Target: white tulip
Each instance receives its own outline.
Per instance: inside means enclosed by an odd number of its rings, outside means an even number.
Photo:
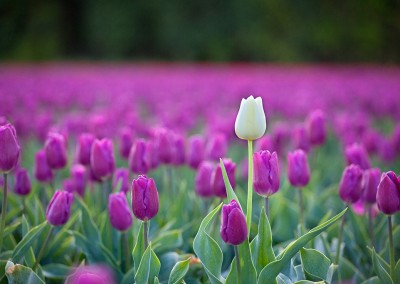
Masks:
[[[255,100],[253,96],[251,96],[246,99],[242,99],[239,111],[236,120],[235,125],[235,129],[236,135],[240,138],[244,140],[254,140],[259,138],[263,136],[266,130],[266,119],[264,111],[261,97],[257,97]]]

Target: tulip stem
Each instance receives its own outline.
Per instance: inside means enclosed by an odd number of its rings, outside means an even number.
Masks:
[[[252,187],[253,181],[253,155],[252,144],[252,140],[248,140],[248,187],[247,202],[247,206],[246,219],[248,230],[248,236],[250,236],[251,223],[252,217],[252,195],[253,191]]]
[[[373,219],[372,214],[372,209],[373,211],[372,205],[369,205],[368,208],[368,215],[369,231],[370,239],[371,243],[371,247],[375,247],[374,246],[375,241],[374,236]]]
[[[395,263],[394,248],[393,241],[392,222],[392,217],[390,214],[388,217],[388,232],[389,236],[390,254],[390,275],[393,281],[395,280]]]
[[[1,214],[0,233],[0,251],[2,250],[3,240],[3,235],[5,224],[6,217],[7,201],[7,174],[5,173],[3,174],[4,180],[3,179],[4,185],[3,192],[2,209]]]
[[[234,246],[234,250],[236,262],[237,274],[237,283],[241,283],[239,282],[240,276],[240,262],[238,248],[235,244]]]
[[[303,200],[302,189],[298,188],[300,189],[297,189],[298,193],[298,197],[299,211],[299,217],[300,235],[304,234],[303,233],[304,223],[303,204]]]
[[[342,218],[339,231],[338,240],[337,248],[336,253],[336,258],[335,262],[338,266],[339,264],[340,252],[342,240],[344,227],[345,223],[345,215],[347,214],[344,214]]]
[[[266,215],[269,221],[269,199],[267,196],[265,199],[264,197],[265,205],[265,209]]]
[[[144,238],[144,248],[146,249],[148,246],[148,222],[150,221],[145,221],[147,220],[143,221],[144,228],[143,232],[144,236],[143,234]]]
[[[125,272],[129,271],[130,267],[130,261],[129,246],[127,232],[122,232],[121,235],[122,247],[124,259],[124,270]]]
[[[22,197],[22,213],[23,215],[26,214],[26,198],[24,197]]]
[[[35,262],[32,268],[34,271],[39,264],[44,252],[47,247],[49,241],[54,228],[52,225],[51,225],[45,240],[42,245]]]

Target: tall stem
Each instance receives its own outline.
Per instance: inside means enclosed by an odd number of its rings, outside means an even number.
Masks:
[[[47,246],[51,236],[52,232],[54,228],[52,225],[49,230],[45,240],[42,245],[35,262],[32,268],[32,270],[35,270],[38,264],[39,264],[45,250]]]
[[[253,181],[253,155],[252,144],[252,140],[248,140],[248,186],[247,205],[246,220],[248,229],[248,233],[250,237],[251,222],[252,216],[252,195],[253,191],[252,187]]]
[[[345,213],[342,218],[340,227],[339,231],[338,242],[336,254],[336,258],[335,263],[338,264],[339,264],[340,252],[341,245],[342,241],[343,232],[345,223],[345,219],[346,213]]]
[[[3,196],[2,207],[1,215],[0,232],[0,251],[2,250],[3,240],[3,235],[5,224],[6,217],[7,203],[7,174],[5,173],[3,174],[4,180]]]
[[[393,241],[392,222],[392,217],[390,214],[388,217],[388,232],[389,236],[390,252],[390,275],[393,281],[394,281],[395,277],[395,265],[394,248]]]
[[[234,250],[236,262],[237,274],[237,283],[239,284],[240,282],[239,283],[240,275],[240,261],[239,254],[237,246],[234,246]]]
[[[125,272],[129,271],[130,267],[130,259],[129,246],[127,232],[122,232],[121,235],[122,248],[123,252],[124,260],[124,270]]]
[[[266,198],[264,198],[265,206],[265,210],[268,220],[269,218],[269,199],[267,196]]]
[[[368,208],[368,216],[369,232],[371,244],[371,247],[374,247],[375,240],[374,239],[374,232],[373,223],[372,210],[372,205],[369,205]]]
[[[22,206],[23,204],[22,210],[22,214],[25,215],[26,213],[26,199],[23,195],[22,200]]]
[[[144,228],[143,232],[144,236],[144,244],[145,250],[148,246],[148,222],[150,221],[145,221],[143,222]]]
[[[298,188],[297,190],[298,192],[298,196],[299,212],[299,220],[300,232],[300,236],[303,232],[304,224],[303,210],[304,210],[303,206],[303,202],[302,189]]]

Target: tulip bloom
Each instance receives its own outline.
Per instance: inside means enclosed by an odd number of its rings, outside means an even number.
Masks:
[[[380,182],[378,188],[376,198],[379,210],[387,215],[391,215],[395,213],[400,210],[400,183],[394,172],[390,171],[382,174]]]
[[[111,176],[114,170],[115,166],[113,147],[111,140],[105,138],[101,140],[95,140],[92,146],[91,153],[91,169],[93,170],[93,174],[98,178],[102,179],[102,180],[106,179]]]
[[[253,96],[251,96],[246,99],[242,99],[238,114],[236,118],[235,125],[235,130],[236,134],[240,139],[247,140],[255,140],[263,136],[266,130],[266,119],[264,111],[261,97],[257,97],[255,100]]]
[[[86,184],[86,170],[84,166],[79,164],[75,164],[71,169],[71,178],[74,184],[75,191],[81,196],[84,196]]]
[[[347,162],[348,165],[353,164],[359,165],[362,169],[367,169],[371,167],[367,152],[366,151],[364,147],[356,143],[353,144],[348,146],[347,146],[345,150],[345,155]]]
[[[92,145],[95,139],[95,137],[91,134],[87,133],[85,134],[81,134],[79,137],[77,148],[77,158],[79,163],[86,166],[90,165],[90,161],[91,151]]]
[[[200,164],[204,159],[205,151],[205,143],[203,137],[199,135],[195,135],[195,136],[190,137],[189,141],[188,156],[188,165],[194,169],[197,169]]]
[[[294,128],[294,131],[293,136],[295,147],[296,149],[300,149],[306,152],[308,152],[310,148],[310,144],[308,134],[306,129],[302,126],[298,126]]]
[[[308,132],[309,140],[312,146],[313,145],[320,145],[325,143],[326,137],[325,115],[324,115],[323,111],[319,110],[314,110],[314,111],[310,113],[306,120],[306,123]]]
[[[280,185],[279,166],[278,158],[276,152],[271,153],[268,151],[261,151],[253,154],[253,169],[254,167],[253,176],[253,185],[255,192],[261,196],[266,198],[278,191]]]
[[[139,174],[146,174],[149,169],[149,161],[147,161],[146,150],[146,141],[142,139],[138,139],[134,144],[131,149],[129,156],[129,167],[132,172]]]
[[[341,180],[339,186],[339,195],[342,200],[347,203],[354,203],[359,200],[362,195],[362,186],[363,170],[357,165],[353,164],[346,167],[343,172]]]
[[[372,204],[376,202],[376,196],[381,174],[379,169],[377,168],[373,168],[371,169],[365,170],[363,174],[362,183],[363,201],[368,202],[366,203]]]
[[[221,134],[217,134],[213,136],[212,136],[208,144],[207,153],[208,158],[211,160],[219,161],[219,159],[226,156],[228,148],[228,144],[225,135]]]
[[[172,163],[176,166],[180,166],[184,164],[186,160],[185,153],[185,143],[184,138],[180,135],[174,135],[172,145],[173,154],[172,155]]]
[[[67,163],[67,155],[66,144],[64,136],[58,133],[49,133],[44,148],[45,148],[46,158],[48,164],[51,169],[56,170],[61,169],[65,167]]]
[[[130,185],[129,184],[129,172],[127,169],[123,168],[120,168],[116,170],[113,177],[113,181],[112,186],[113,186],[113,190],[116,190],[118,185],[120,185],[120,191],[125,193],[126,194],[129,190]]]
[[[159,157],[157,147],[155,143],[153,141],[149,140],[146,144],[146,148],[145,152],[146,156],[145,160],[148,161],[149,165],[149,166],[151,169],[155,169],[158,167],[159,163]]]
[[[297,187],[302,187],[306,186],[309,182],[310,178],[310,172],[307,160],[307,155],[304,151],[299,149],[288,153],[287,169],[288,173],[288,177],[290,182],[292,186]]]
[[[17,140],[15,128],[11,124],[1,125],[0,128],[0,172],[5,173],[9,173],[14,168],[18,161],[20,152],[20,147]]]
[[[216,168],[214,170],[212,177],[212,183],[213,191],[215,195],[221,198],[226,198],[227,196],[226,190],[223,177],[222,170],[220,164],[218,164]],[[225,167],[228,177],[228,178],[233,189],[235,188],[236,184],[235,180],[235,176],[236,164],[234,163],[229,159],[223,159],[223,163]]]
[[[125,128],[121,131],[120,140],[120,154],[123,158],[128,159],[133,142],[132,132],[130,128]]]
[[[40,182],[50,182],[53,178],[53,174],[47,162],[45,150],[39,150],[35,155],[34,175],[36,179]]]
[[[23,196],[28,195],[31,191],[31,183],[29,175],[27,170],[20,168],[22,169],[18,169],[15,176],[15,181],[14,190],[16,194]]]
[[[210,197],[214,194],[212,186],[211,181],[215,166],[212,162],[204,161],[203,161],[198,168],[195,179],[195,190],[197,195],[203,197]]]
[[[171,132],[164,128],[161,128],[155,131],[155,139],[158,151],[160,163],[169,164],[172,162],[173,158],[173,149]]]
[[[120,231],[124,231],[128,229],[132,223],[132,215],[124,192],[120,192],[116,193],[110,194],[109,199],[108,206],[110,221],[114,228]]]
[[[228,204],[224,204],[222,208],[221,221],[220,233],[222,240],[226,243],[233,245],[238,245],[242,243],[246,240],[248,235],[248,231],[246,223],[246,219],[238,203],[234,199]]]
[[[49,223],[54,226],[59,226],[65,224],[68,220],[70,216],[70,212],[73,200],[73,194],[69,192],[65,191],[57,190],[53,196],[47,208],[46,213],[46,218]]]
[[[158,192],[154,180],[143,175],[140,175],[137,179],[133,181],[132,188],[132,209],[135,216],[139,219],[143,221],[147,221],[151,219],[158,214],[159,204]]]
[[[108,267],[102,266],[93,265],[91,266],[81,266],[76,269],[66,280],[65,284],[115,284],[112,272]]]

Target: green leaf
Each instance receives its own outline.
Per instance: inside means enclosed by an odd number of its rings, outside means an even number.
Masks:
[[[78,202],[82,212],[82,225],[83,235],[85,235],[92,243],[97,244],[101,243],[101,239],[99,230],[94,221],[91,215],[89,210],[83,200],[79,197],[75,198]]]
[[[8,281],[9,284],[42,284],[46,283],[42,281],[37,274],[33,272],[31,268],[18,264],[14,264],[13,262],[9,261],[8,260],[5,270]]]
[[[312,282],[314,281],[305,280],[301,280],[294,283],[295,284],[324,284],[324,281]]]
[[[47,221],[46,221],[41,224],[31,229],[23,238],[17,245],[14,250],[12,257],[13,260],[19,262],[32,245],[35,240],[39,238],[41,233],[45,229],[48,224]]]
[[[334,217],[322,224],[314,228],[296,240],[291,243],[277,256],[276,260],[270,263],[261,271],[258,279],[258,283],[262,284],[267,283],[271,283],[277,276],[285,267],[290,261],[293,256],[306,244],[341,218],[345,213],[347,208],[340,213]]]
[[[69,274],[71,270],[71,267],[68,266],[63,264],[53,263],[52,263],[42,266],[43,274],[46,278],[55,279],[62,279],[66,278]]]
[[[234,257],[231,263],[230,270],[225,282],[225,284],[236,284],[238,283],[237,268],[236,261],[236,257]]]
[[[222,203],[213,210],[205,217],[201,223],[200,227],[194,239],[193,248],[196,254],[200,259],[207,274],[212,284],[219,284],[225,282],[221,274],[221,268],[223,259],[223,255],[221,249],[218,244],[206,231],[210,223],[215,217],[222,207]]]
[[[153,242],[153,250],[157,253],[161,253],[166,252],[172,249],[175,249],[181,246],[183,242],[182,235],[182,231],[180,230],[171,230],[157,236],[157,237],[153,239],[152,244]]]
[[[266,214],[264,208],[262,208],[260,215],[258,230],[258,233],[251,243],[252,259],[258,274],[268,263],[275,260],[275,255],[272,246],[272,234],[270,224]]]
[[[381,282],[384,284],[393,284],[393,282],[387,271],[383,268],[378,259],[374,247],[372,250],[372,260],[374,269]]]
[[[133,266],[123,277],[121,281],[121,284],[132,284],[133,280],[135,276],[135,270]]]
[[[305,275],[308,280],[317,281],[326,280],[329,269],[331,262],[325,255],[318,251],[314,249],[308,249],[302,248],[300,251],[300,255]]]
[[[373,276],[375,277],[370,278],[360,284],[381,284],[381,283],[378,277],[377,276]]]
[[[176,263],[171,272],[168,282],[168,284],[177,284],[181,283],[181,282],[188,271],[191,258],[186,259],[188,260],[181,261]]]
[[[400,259],[399,259],[395,267],[395,280],[394,278],[395,282],[394,280],[395,283],[399,283],[400,279]]]
[[[144,235],[143,237],[144,227],[143,222],[141,222],[139,230],[137,237],[136,243],[132,252],[132,256],[134,261],[134,265],[135,271],[137,271],[141,260],[145,250],[144,245]]]
[[[6,225],[8,226],[4,229],[3,235],[3,238],[5,238],[12,233],[21,225],[21,221],[19,220],[17,220],[17,221],[10,225]]]
[[[159,273],[161,264],[158,258],[154,252],[151,247],[151,243],[150,243],[144,253],[135,276],[135,282],[138,283],[154,283],[154,279]]]
[[[220,166],[222,170],[223,177],[226,190],[229,202],[233,200],[236,200],[239,205],[241,206],[239,200],[232,187],[229,180],[224,164],[221,158],[220,159]]]

